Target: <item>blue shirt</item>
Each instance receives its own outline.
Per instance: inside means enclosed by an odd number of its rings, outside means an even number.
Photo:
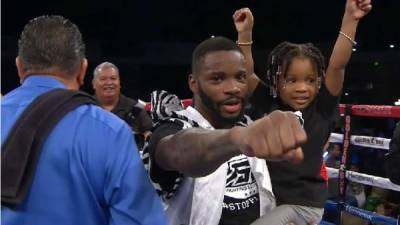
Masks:
[[[151,225],[166,224],[160,201],[154,189],[150,183],[140,158],[129,127],[121,120],[111,113],[104,111],[100,107],[92,105],[83,105],[68,113],[54,128],[43,145],[31,186],[23,202],[15,208],[1,207],[2,224],[13,225],[65,225],[146,224]],[[61,82],[49,76],[42,76],[37,75],[26,78],[22,85],[3,97],[1,103],[1,139],[2,143],[18,117],[23,111],[37,96],[54,88],[65,88]]]

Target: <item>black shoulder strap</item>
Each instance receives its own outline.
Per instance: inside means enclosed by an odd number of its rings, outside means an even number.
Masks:
[[[60,89],[54,89],[36,98],[25,110],[19,117],[2,145],[1,160],[1,203],[11,206],[18,204],[22,201],[30,186],[31,181],[35,171],[36,163],[39,157],[42,145],[53,128],[65,114],[79,106],[85,104],[96,104],[95,99],[89,95],[83,92]]]

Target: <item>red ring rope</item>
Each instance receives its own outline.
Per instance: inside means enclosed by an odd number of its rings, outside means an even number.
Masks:
[[[400,118],[400,106],[396,106],[376,105],[353,105],[352,108],[352,112],[351,114],[355,116],[378,117],[399,118]],[[344,113],[344,104],[340,104],[339,109],[340,109],[340,113]]]
[[[375,105],[352,105],[351,115],[357,116],[374,117],[398,118],[400,118],[400,106]],[[191,99],[185,99],[181,101],[185,108],[186,107],[190,105],[191,105],[192,101]],[[340,113],[344,113],[344,104],[339,104]],[[150,103],[146,103],[145,107],[143,108],[147,111],[150,111]]]

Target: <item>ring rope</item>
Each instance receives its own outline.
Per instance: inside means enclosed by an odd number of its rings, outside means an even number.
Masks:
[[[382,188],[389,189],[400,192],[400,185],[397,185],[391,182],[390,181],[389,179],[370,175],[347,170],[346,173],[346,178],[351,181],[368,185]],[[337,178],[339,170],[334,168],[326,167],[329,179],[330,178]]]
[[[332,210],[336,210],[340,209],[350,214],[369,221],[375,224],[384,225],[397,225],[397,220],[391,217],[384,216],[371,212],[361,209],[356,207],[350,206],[344,203],[337,203],[333,201],[329,200],[327,200],[325,206],[326,209]]]
[[[355,116],[372,117],[379,117],[396,118],[400,118],[400,106],[396,106],[378,105],[353,105],[351,110],[351,114]],[[344,113],[344,104],[339,104],[340,113]]]
[[[351,114],[355,116],[377,117],[379,117],[400,118],[400,106],[375,105],[353,105],[352,107]],[[184,99],[180,102],[182,103],[184,107],[186,107],[192,104],[192,100],[190,99]],[[150,111],[150,103],[146,102],[144,107],[146,111]],[[339,107],[340,113],[344,113],[344,104],[339,104]]]
[[[384,138],[378,137],[365,136],[357,135],[351,135],[350,139],[350,143],[353,145],[365,147],[375,148],[380,149],[389,150],[389,144],[391,139]],[[331,133],[329,140],[329,142],[334,143],[342,143],[343,139],[343,134],[337,133]]]

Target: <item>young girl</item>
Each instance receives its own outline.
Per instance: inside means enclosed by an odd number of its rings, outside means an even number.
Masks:
[[[322,149],[332,130],[338,113],[338,105],[343,83],[345,66],[349,60],[352,52],[352,47],[356,44],[354,40],[357,26],[360,19],[366,15],[372,8],[369,0],[347,0],[341,28],[331,56],[328,68],[325,69],[324,59],[320,51],[313,44],[296,44],[288,42],[284,42],[275,47],[270,54],[267,63],[267,79],[264,84],[256,75],[250,77],[250,81],[253,94],[250,100],[253,110],[251,114],[256,117],[261,117],[277,109],[282,110],[301,111],[304,119],[304,128],[308,137],[307,142],[302,146],[304,157],[302,163],[295,165],[288,162],[268,162],[274,192],[277,202],[277,207],[271,212],[254,222],[254,224],[271,224],[278,225],[292,222],[297,225],[318,223],[321,219],[327,194],[326,175],[319,172],[325,167],[322,163]],[[238,34],[238,39],[237,43],[244,51],[249,74],[253,74],[253,61],[251,53],[253,17],[249,9],[245,8],[236,11],[233,17]]]

